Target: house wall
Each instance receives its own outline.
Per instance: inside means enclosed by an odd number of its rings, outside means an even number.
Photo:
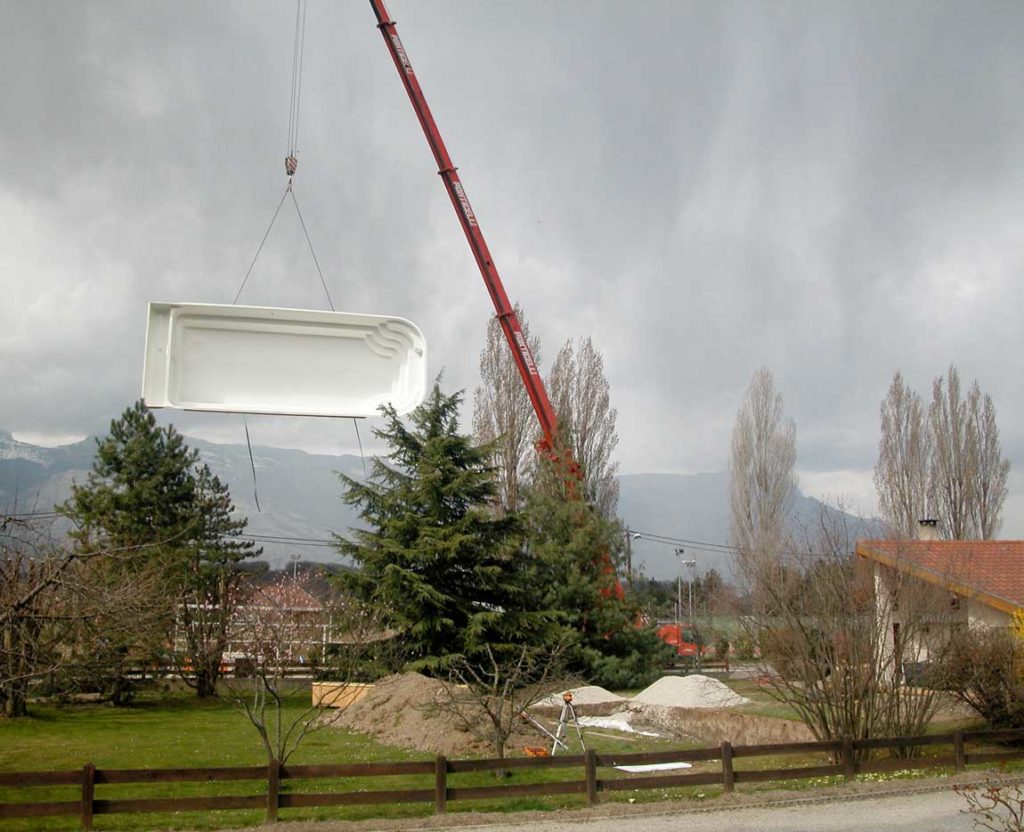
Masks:
[[[965,599],[968,625],[969,627],[1006,628],[1011,626],[1012,618],[1009,614],[982,603],[975,599]]]
[[[936,596],[950,596],[950,608],[936,615],[935,620],[922,627],[917,637],[903,645],[903,662],[928,662],[946,643],[955,627],[982,628],[1006,628],[1012,625],[1012,616],[978,600],[954,595],[944,588],[921,581],[916,586],[935,591]],[[907,629],[898,599],[894,594],[893,588],[896,584],[894,569],[875,562],[874,567],[874,579],[876,598],[876,613],[885,641],[883,649],[890,657],[894,649],[893,625],[898,625],[905,635]]]

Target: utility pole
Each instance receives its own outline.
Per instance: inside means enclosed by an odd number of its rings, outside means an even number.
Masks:
[[[633,535],[627,526],[625,529],[625,551],[626,559],[627,581],[631,588],[633,584],[632,548],[631,545]]]
[[[676,548],[675,553],[679,561],[679,569],[677,573],[677,589],[676,612],[676,624],[680,642],[682,637],[681,624],[681,612],[682,608],[681,597],[681,585],[682,567],[686,561],[682,560],[685,551],[684,548]]]

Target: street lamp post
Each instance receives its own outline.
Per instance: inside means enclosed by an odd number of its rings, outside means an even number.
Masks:
[[[682,642],[682,628],[678,621],[681,614],[681,580],[683,567],[687,567],[692,571],[688,583],[688,613],[689,625],[692,632],[696,633],[693,617],[693,582],[697,563],[695,559],[683,559],[685,551],[683,548],[676,548],[675,553],[680,560],[677,581],[677,611],[677,631],[680,642]],[[700,639],[694,636],[696,652],[693,659],[699,669],[701,662],[701,650]]]
[[[691,571],[691,576],[688,582],[688,600],[689,620],[692,627],[693,619],[693,582],[697,563],[695,559],[682,559],[685,551],[682,547],[675,549],[676,556],[680,558],[679,567],[680,567],[677,579],[677,622],[681,614],[681,589],[682,567],[688,567]]]

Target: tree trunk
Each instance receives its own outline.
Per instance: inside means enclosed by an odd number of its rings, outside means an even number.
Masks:
[[[195,687],[198,698],[208,698],[216,695],[216,686],[219,675],[219,661],[212,660],[208,660],[196,665]]]
[[[494,730],[494,737],[495,751],[497,759],[501,760],[505,760],[505,737],[499,725],[495,723]],[[495,770],[495,778],[502,779],[508,775],[508,771],[504,768]]]
[[[21,681],[8,681],[3,686],[0,701],[3,707],[2,712],[5,717],[14,718],[27,716],[27,707],[26,684]]]
[[[27,682],[23,677],[21,664],[16,657],[14,623],[9,623],[4,627],[3,636],[3,652],[7,655],[6,669],[0,672],[7,676],[7,680],[0,687],[0,703],[3,715],[10,718],[27,716]]]

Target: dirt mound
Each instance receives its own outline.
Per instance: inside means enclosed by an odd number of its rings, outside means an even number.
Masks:
[[[452,711],[444,682],[415,673],[388,676],[378,681],[365,696],[339,712],[328,712],[323,718],[331,725],[371,735],[381,743],[404,748],[411,748],[452,757],[480,755],[493,756],[493,744],[466,729],[466,717],[482,728],[487,724],[487,717],[480,708],[478,713],[460,704],[461,715]],[[524,727],[524,735],[514,734],[507,745],[508,749],[526,744],[538,745],[536,732]]]
[[[677,676],[667,676],[663,677],[635,696],[632,701],[638,703],[669,707],[694,708],[727,708],[749,703],[748,699],[738,695],[719,680],[698,674],[681,677]]]

